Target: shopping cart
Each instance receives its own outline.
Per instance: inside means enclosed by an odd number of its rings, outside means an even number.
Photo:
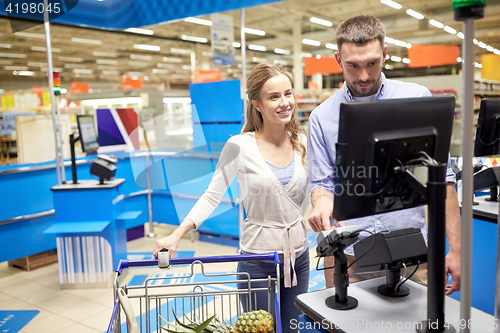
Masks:
[[[215,314],[219,321],[233,324],[238,316],[244,313],[242,302],[246,304],[246,311],[257,310],[257,292],[267,294],[267,310],[274,315],[275,320],[276,332],[281,333],[279,293],[280,274],[278,254],[274,251],[267,254],[238,255],[184,258],[170,258],[170,266],[187,265],[187,274],[172,276],[147,278],[142,286],[133,286],[119,285],[123,270],[132,267],[151,267],[158,266],[158,260],[129,261],[121,259],[115,272],[114,287],[115,302],[111,319],[107,333],[128,332],[139,332],[143,333],[160,332],[167,332],[160,327],[167,326],[166,322],[175,323],[175,317],[185,324],[195,321],[201,323]],[[257,279],[251,279],[249,273],[205,273],[205,264],[236,262],[239,261],[262,261],[274,263],[276,267],[277,278]],[[201,278],[202,282],[195,280],[195,275]]]

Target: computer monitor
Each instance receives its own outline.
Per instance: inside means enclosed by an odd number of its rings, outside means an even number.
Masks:
[[[336,163],[333,171],[334,187],[334,204],[333,217],[339,221],[419,206],[426,203],[426,198],[418,193],[405,180],[403,175],[397,173],[398,168],[413,160],[421,158],[420,151],[439,162],[447,164],[449,152],[455,105],[455,97],[425,97],[364,102],[350,102],[341,104],[340,109],[338,142],[336,146]]]
[[[92,152],[96,152],[99,147],[97,134],[94,121],[94,117],[90,115],[77,115],[77,121],[79,132],[79,138],[81,143],[82,151],[87,153]]]
[[[487,98],[481,100],[480,110],[478,120],[474,152],[474,156],[478,157],[496,155],[500,154],[500,98]]]

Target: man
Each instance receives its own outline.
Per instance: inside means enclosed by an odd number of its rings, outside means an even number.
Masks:
[[[311,201],[313,208],[308,220],[312,228],[316,232],[335,228],[331,221],[333,210],[334,186],[332,174],[335,163],[335,144],[338,139],[338,127],[340,103],[350,101],[363,101],[432,96],[427,88],[416,84],[386,79],[381,70],[387,54],[387,47],[384,43],[385,35],[385,27],[377,18],[370,16],[355,16],[341,23],[336,30],[337,51],[335,57],[344,74],[345,83],[341,89],[315,109],[309,117],[308,132],[308,176],[311,183],[312,196]],[[446,273],[444,278],[451,274],[454,281],[445,288],[447,296],[460,289],[460,213],[454,184],[455,176],[449,165],[447,170],[446,231],[449,247],[445,262]],[[360,230],[368,230],[373,233],[405,227],[419,227],[427,239],[427,231],[424,206],[345,221],[339,221],[337,225],[357,225]],[[333,269],[325,270],[326,287],[333,287]],[[345,250],[349,265],[355,260],[352,246]],[[326,257],[324,267],[333,267],[334,257]],[[349,269],[350,277],[354,279],[354,265]]]

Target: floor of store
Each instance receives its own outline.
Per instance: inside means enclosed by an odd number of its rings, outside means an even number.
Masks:
[[[28,272],[14,267],[9,267],[7,262],[0,263],[0,314],[4,310],[36,310],[40,312],[17,332],[32,333],[54,333],[59,332],[88,333],[105,332],[109,324],[113,307],[113,288],[95,289],[61,290],[59,282],[59,272],[57,263]],[[189,233],[180,242],[178,251],[194,251],[194,256],[230,255],[237,253],[237,248],[199,241],[195,239],[192,243]],[[146,237],[134,240],[127,243],[129,258],[134,255],[141,254],[146,256],[154,250],[156,240],[171,233],[172,228],[164,225],[155,226],[156,237],[150,238]],[[316,271],[315,247],[311,245],[310,249],[311,259],[311,285],[316,290],[324,287],[323,271]],[[122,281],[128,284],[134,276],[154,274],[158,274],[159,268],[133,268],[122,276]],[[236,263],[227,263],[208,268],[208,272],[226,272],[235,271]],[[309,228],[309,241],[315,241],[315,234]],[[164,274],[170,270],[160,270]]]

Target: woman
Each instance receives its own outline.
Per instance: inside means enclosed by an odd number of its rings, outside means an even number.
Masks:
[[[222,150],[217,167],[209,187],[180,225],[171,235],[157,241],[154,256],[163,248],[168,248],[174,257],[180,238],[207,219],[216,207],[236,175],[242,192],[242,197],[247,217],[244,223],[244,231],[240,238],[241,253],[265,253],[276,250],[280,255],[281,268],[280,299],[283,332],[291,332],[290,319],[296,319],[301,312],[294,306],[295,295],[308,292],[309,274],[309,256],[306,225],[303,216],[308,204],[308,186],[306,166],[305,135],[300,133],[292,87],[292,76],[279,64],[258,64],[247,79],[248,95],[247,121],[240,134],[230,138]],[[239,262],[237,272],[248,272],[252,279],[276,277],[275,265],[262,262]],[[267,309],[267,300],[263,295],[258,295],[257,309]],[[246,288],[244,284],[238,284],[240,288]],[[242,303],[246,312],[246,302]]]

